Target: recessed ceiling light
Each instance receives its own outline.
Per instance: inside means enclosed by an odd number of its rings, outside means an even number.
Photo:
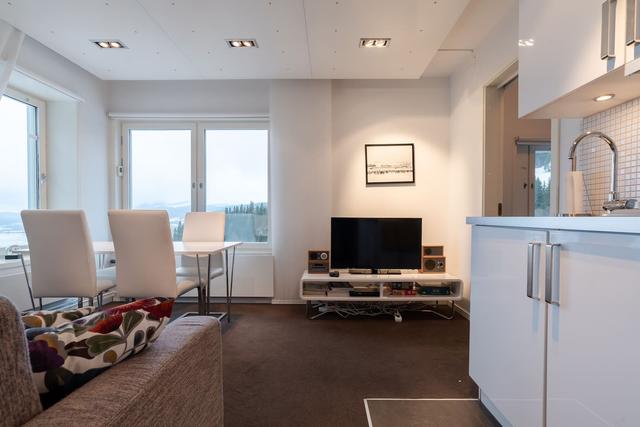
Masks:
[[[127,48],[121,41],[117,40],[92,40],[90,41],[99,47],[105,49],[118,49]]]
[[[390,44],[391,38],[361,38],[360,41],[359,46],[363,48],[381,48],[388,47]]]
[[[530,39],[519,39],[518,41],[518,45],[521,47],[531,47],[535,45],[535,40],[532,38],[528,38]]]
[[[594,101],[599,102],[607,101],[610,100],[615,97],[615,94],[603,94],[605,95],[601,95],[595,98],[594,97]]]
[[[226,41],[229,47],[234,48],[257,48],[258,46],[257,41],[254,39],[227,39]]]

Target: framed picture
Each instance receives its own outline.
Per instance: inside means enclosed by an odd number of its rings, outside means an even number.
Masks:
[[[408,143],[404,144],[365,144],[366,184],[384,184],[415,183],[414,156],[414,144]]]

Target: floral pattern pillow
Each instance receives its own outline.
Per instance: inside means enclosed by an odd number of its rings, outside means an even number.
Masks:
[[[57,327],[88,315],[95,311],[95,307],[89,306],[90,307],[80,308],[72,310],[60,311],[40,311],[32,312],[26,315],[22,316],[22,320],[26,328],[45,327]]]
[[[138,301],[91,314],[56,326],[32,327],[33,315],[24,321],[26,330],[33,376],[45,408],[50,406],[105,370],[132,355],[139,352],[155,341],[170,319],[174,300],[162,298],[152,298]]]

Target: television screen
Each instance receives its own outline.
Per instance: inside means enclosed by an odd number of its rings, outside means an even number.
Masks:
[[[356,218],[334,217],[331,221],[331,262],[332,268],[397,269],[421,269],[422,218]]]

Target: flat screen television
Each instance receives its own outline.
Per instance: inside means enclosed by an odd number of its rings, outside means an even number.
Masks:
[[[422,218],[362,218],[332,217],[331,222],[331,267],[337,269],[344,269],[348,268],[377,270],[382,269],[421,269]]]

